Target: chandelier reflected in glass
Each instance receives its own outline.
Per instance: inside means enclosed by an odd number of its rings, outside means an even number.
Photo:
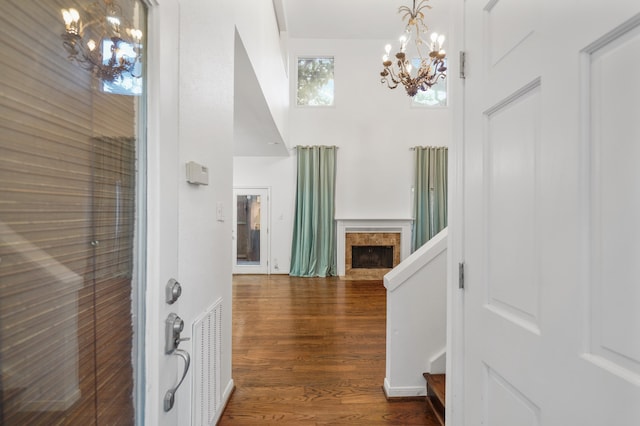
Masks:
[[[111,82],[121,80],[125,72],[134,77],[141,77],[142,40],[143,34],[141,30],[131,26],[123,15],[121,6],[114,0],[97,0],[85,9],[82,16],[78,10],[73,8],[61,10],[65,26],[65,31],[62,35],[63,45],[68,54],[68,59],[75,62],[85,69],[92,71],[95,76],[104,81]]]
[[[382,84],[386,84],[391,89],[395,89],[401,83],[404,87],[408,95],[412,97],[420,91],[426,91],[442,79],[446,79],[446,53],[442,48],[445,37],[434,32],[427,38],[428,29],[424,21],[423,9],[432,9],[426,4],[428,0],[420,0],[416,6],[416,0],[413,0],[413,7],[401,6],[398,11],[402,16],[403,21],[407,20],[405,32],[399,39],[400,45],[393,61],[390,57],[392,47],[390,43],[385,46],[385,54],[383,58],[383,70],[380,74]],[[412,40],[415,47],[415,57],[407,51],[407,46]]]

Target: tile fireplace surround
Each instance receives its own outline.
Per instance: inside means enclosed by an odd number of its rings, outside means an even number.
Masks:
[[[367,276],[366,272],[360,277],[351,277],[347,276],[347,259],[350,262],[351,255],[346,253],[347,249],[351,250],[351,246],[347,242],[347,234],[376,234],[380,233],[389,234],[400,234],[399,250],[400,248],[399,258],[400,262],[410,254],[411,234],[412,219],[336,219],[337,238],[337,271],[339,276],[348,278],[375,279],[382,279],[382,276]],[[356,236],[355,241],[373,238],[373,241],[380,239],[373,236]],[[382,243],[385,245],[395,245],[392,241]]]

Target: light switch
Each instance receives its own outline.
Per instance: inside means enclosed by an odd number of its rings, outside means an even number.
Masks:
[[[224,217],[223,204],[222,202],[218,202],[216,205],[216,217],[217,221],[224,222],[225,218]]]

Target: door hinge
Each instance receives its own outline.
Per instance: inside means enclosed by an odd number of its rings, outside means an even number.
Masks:
[[[461,262],[459,264],[459,289],[463,289],[465,288],[464,283],[464,264],[465,263]]]
[[[465,72],[466,58],[466,54],[464,51],[460,51],[459,54],[459,75],[461,79],[465,79],[466,77]]]

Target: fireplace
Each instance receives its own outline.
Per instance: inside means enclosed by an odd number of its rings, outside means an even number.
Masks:
[[[397,265],[410,254],[410,239],[412,219],[336,219],[337,233],[337,269],[338,275],[347,279],[360,280],[381,280],[387,272]],[[356,268],[352,267],[353,254],[353,246],[384,247],[393,247],[392,264],[386,263],[380,267],[369,265],[369,267],[359,267],[356,259]]]
[[[384,275],[388,272],[400,262],[400,233],[392,232],[348,232],[346,235],[345,254],[346,278],[357,280],[379,280],[383,279]]]
[[[352,246],[352,263],[351,265],[352,269],[364,269],[387,268],[393,268],[393,254],[394,250],[393,246],[368,246]]]

